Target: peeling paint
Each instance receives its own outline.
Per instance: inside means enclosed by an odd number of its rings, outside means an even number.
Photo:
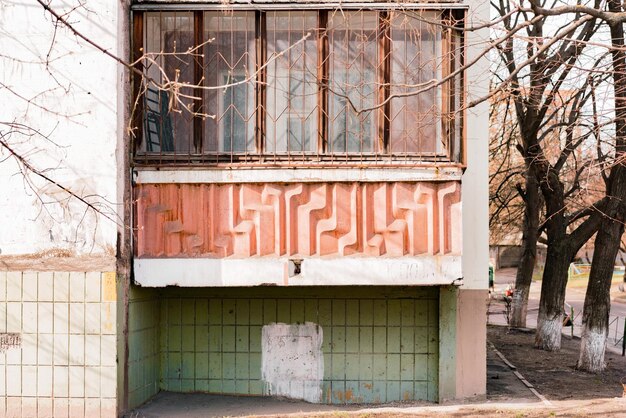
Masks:
[[[22,342],[21,338],[21,334],[17,333],[0,333],[0,353],[3,353],[7,350],[13,348],[17,348],[21,347]]]
[[[321,347],[323,339],[322,327],[309,321],[303,324],[294,324],[274,323],[264,326],[262,330],[262,378],[266,385],[266,391],[268,395],[277,395],[295,399],[301,399],[318,404],[322,397],[321,383],[323,378],[324,365]]]
[[[580,354],[578,363],[578,367],[588,371],[594,371],[598,372],[603,370],[605,366],[604,358],[607,338],[607,330],[602,328],[593,328],[584,324],[582,333]]]
[[[561,346],[562,318],[562,314],[554,318],[548,318],[540,312],[539,317],[535,345],[536,347],[541,348],[547,351],[558,351]]]

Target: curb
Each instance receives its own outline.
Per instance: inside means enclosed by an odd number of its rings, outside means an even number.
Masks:
[[[544,396],[537,391],[531,383],[524,378],[524,377],[510,361],[499,351],[491,341],[488,342],[491,348],[496,354],[513,372],[516,377],[546,406],[553,406],[553,404]]]

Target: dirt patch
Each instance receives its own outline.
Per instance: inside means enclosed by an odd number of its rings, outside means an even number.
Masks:
[[[606,370],[599,374],[592,374],[576,370],[580,340],[576,338],[563,337],[561,351],[553,353],[534,348],[534,332],[510,330],[506,327],[496,326],[489,326],[488,331],[488,338],[507,359],[517,367],[518,371],[544,395],[550,400],[566,400],[570,399],[583,400],[588,399],[622,397],[623,389],[621,379],[626,380],[626,358],[607,351],[605,358],[607,365]]]

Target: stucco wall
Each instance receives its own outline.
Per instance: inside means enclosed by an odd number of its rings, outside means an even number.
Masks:
[[[488,264],[489,260],[488,239],[489,226],[488,217],[488,102],[485,101],[477,106],[467,110],[465,122],[466,128],[466,148],[467,168],[462,178],[463,214],[463,267],[464,289],[486,289],[488,285]],[[488,54],[478,62],[466,70],[465,76],[468,102],[484,97],[488,93],[489,73]],[[466,32],[466,63],[472,62],[487,47],[489,39],[489,29]],[[482,0],[467,1],[470,7],[468,12],[466,26],[475,26],[490,22],[489,2]]]
[[[0,80],[7,88],[0,88],[3,122],[16,122],[12,129],[3,124],[0,129],[3,133],[14,132],[2,138],[31,165],[56,182],[82,196],[113,220],[98,215],[57,186],[25,169],[9,157],[7,149],[0,149],[0,240],[0,256],[46,252],[58,255],[89,254],[112,254],[115,250],[118,206],[116,150],[123,127],[118,125],[119,67],[114,60],[82,41],[61,25],[55,30],[54,19],[36,3],[18,0],[0,4]],[[65,16],[79,31],[113,53],[118,53],[118,1],[103,0],[78,8]],[[72,2],[64,3],[55,2],[51,6],[62,14],[76,5]]]

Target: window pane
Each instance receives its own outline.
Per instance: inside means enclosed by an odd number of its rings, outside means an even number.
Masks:
[[[441,33],[439,27],[426,21],[440,21],[439,12],[415,11],[410,13],[394,12],[391,21],[392,52],[391,57],[391,94],[406,94],[421,89],[420,85],[432,80],[441,78]],[[440,95],[441,87],[436,87],[419,94],[391,99],[390,107],[390,150],[395,153],[415,153],[434,154],[443,152],[440,131],[441,112],[440,107]]]
[[[192,56],[184,53],[193,45],[193,13],[167,12],[149,12],[145,15],[144,40],[145,52],[150,60],[146,62],[145,69],[146,75],[161,84],[176,80],[180,82],[194,84],[194,61]],[[154,86],[149,86],[144,95],[144,116],[143,139],[139,149],[145,152],[188,153],[193,151],[193,118],[191,112],[186,110],[191,104],[191,100],[179,96],[173,97],[170,91],[160,90]],[[190,96],[195,93],[189,88],[182,88],[179,93]]]
[[[255,117],[255,12],[230,12],[204,12],[204,39],[208,40],[204,48],[204,75],[206,90],[204,95],[205,105],[204,112],[215,117],[205,119],[203,152],[228,152],[239,153],[255,151],[254,135]]]
[[[267,55],[269,62],[267,69],[266,109],[266,151],[271,152],[315,152],[317,148],[318,127],[317,94],[317,12],[271,12],[267,14],[266,26],[267,40]],[[285,52],[275,59],[271,59],[277,54]],[[311,33],[308,38],[302,42],[307,33]]]
[[[377,35],[378,19],[376,12],[344,12],[330,13],[328,24],[330,62],[328,112],[328,151],[337,153],[342,152],[376,152],[375,144],[377,125],[376,111],[359,112],[357,111],[375,106],[378,100],[378,81],[377,76],[379,64]],[[350,103],[358,110],[353,109]]]

